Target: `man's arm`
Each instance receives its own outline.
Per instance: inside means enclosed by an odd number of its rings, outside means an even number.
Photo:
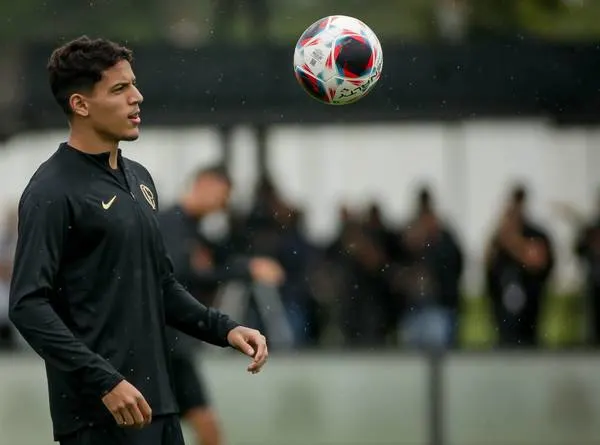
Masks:
[[[123,378],[109,363],[97,354],[93,352],[74,336],[54,310],[50,302],[57,284],[56,279],[70,225],[70,210],[66,198],[47,188],[43,190],[26,190],[20,202],[19,211],[18,236],[10,293],[10,318],[23,337],[40,356],[53,367],[69,373],[80,373],[85,383],[101,397],[117,385]]]

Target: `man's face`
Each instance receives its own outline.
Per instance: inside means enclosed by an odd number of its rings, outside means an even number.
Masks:
[[[209,213],[224,210],[227,206],[229,201],[231,189],[229,182],[217,175],[209,174],[197,180],[197,195],[203,202],[204,211]]]
[[[129,62],[122,60],[112,67],[104,71],[101,80],[96,84],[90,94],[81,94],[81,100],[84,106],[75,110],[76,113],[85,118],[94,131],[104,138],[115,141],[133,141],[139,137],[139,106],[144,99],[135,84],[135,77]]]

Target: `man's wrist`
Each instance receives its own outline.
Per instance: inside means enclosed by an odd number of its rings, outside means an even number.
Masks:
[[[230,333],[231,332],[238,327],[242,325],[238,323],[231,319],[228,319],[226,323],[224,331],[225,333],[225,342],[227,346],[231,346],[228,337]]]
[[[113,389],[125,379],[121,374],[118,373],[113,375],[104,382],[103,381],[103,386],[101,390],[100,397],[102,398],[112,391]]]

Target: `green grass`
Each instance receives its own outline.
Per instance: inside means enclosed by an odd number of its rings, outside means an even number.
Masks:
[[[584,317],[582,301],[577,295],[550,294],[542,307],[538,332],[541,345],[547,348],[561,348],[581,344],[583,340],[583,329]],[[488,349],[494,346],[497,340],[496,329],[491,313],[489,299],[482,297],[464,299],[460,322],[460,344],[467,349]]]

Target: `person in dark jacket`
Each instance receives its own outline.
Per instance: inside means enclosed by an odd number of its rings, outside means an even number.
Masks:
[[[541,306],[554,265],[553,246],[547,233],[526,215],[527,191],[523,186],[519,185],[514,188],[508,205],[486,253],[486,287],[491,299],[499,336],[499,345],[509,347],[535,347],[538,343],[538,324]]]
[[[462,250],[455,235],[438,213],[429,187],[424,186],[417,193],[417,210],[415,216],[400,233],[399,239],[400,249],[397,287],[396,292],[405,299],[401,303],[402,318],[401,329],[407,345],[421,347],[451,347],[456,345],[457,320],[460,300],[460,282],[463,270],[464,259]]]
[[[159,200],[152,176],[141,164],[122,156],[118,143],[139,138],[141,96],[131,65],[131,50],[104,39],[93,39],[83,36],[58,48],[52,53],[48,66],[52,94],[68,117],[70,129],[68,140],[33,174],[20,199],[18,211],[18,236],[11,283],[9,317],[24,338],[45,361],[54,437],[63,445],[184,445],[170,375],[165,326],[170,325],[206,342],[225,347],[230,345],[253,358],[248,370],[253,373],[262,369],[268,355],[266,340],[260,332],[241,326],[226,315],[203,305],[193,298],[174,277],[172,262],[167,254],[156,216],[159,209]]]

